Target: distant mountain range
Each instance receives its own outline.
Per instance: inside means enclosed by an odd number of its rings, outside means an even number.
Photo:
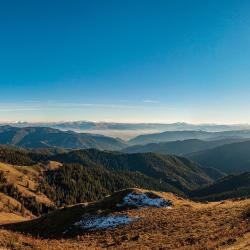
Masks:
[[[105,152],[96,154],[96,159],[91,158],[91,162],[99,160],[100,154],[107,161],[115,162],[117,168],[129,167],[134,166],[139,172],[141,163],[144,167],[148,165],[148,161],[144,162],[141,157],[146,157],[151,156],[149,162],[161,162],[163,168],[166,161],[165,156],[170,158],[169,154],[182,155],[190,159],[205,168],[208,168],[212,174],[211,169],[215,169],[224,173],[241,173],[245,171],[250,171],[250,138],[250,131],[246,130],[236,131],[212,132],[198,131],[170,131],[158,134],[144,135],[135,138],[129,142],[125,142],[119,139],[105,136],[85,133],[78,133],[71,131],[62,131],[57,129],[42,127],[26,127],[22,128],[7,126],[2,126],[0,129],[0,144],[10,146],[15,146],[30,149],[37,149],[32,152],[40,155],[37,158],[50,155],[57,155],[62,152],[61,158],[67,155],[67,160],[65,163],[72,163],[68,158],[73,152],[69,150],[80,149],[90,149],[92,148],[105,151],[120,151],[123,153],[117,153]],[[129,146],[129,143],[140,143],[148,141],[154,141],[165,140],[168,142],[154,143],[143,145]],[[73,163],[88,164],[86,162],[78,161],[79,157],[78,152],[74,152]],[[29,161],[18,153],[13,154],[13,158],[21,159],[25,162]],[[213,179],[217,179],[221,176],[214,172]],[[193,139],[181,140],[189,137],[198,138],[200,137],[204,139]],[[106,162],[99,161],[95,165],[103,164]],[[133,154],[136,153],[146,153],[151,151],[151,154]],[[85,159],[88,154],[86,150],[84,154]],[[179,158],[174,158],[178,165]],[[181,170],[177,175],[183,176]],[[172,141],[178,139],[177,141]]]
[[[230,125],[220,124],[192,124],[183,122],[169,123],[127,123],[105,122],[79,121],[73,121],[71,122],[44,122],[38,123],[20,122],[5,124],[3,125],[9,125],[21,127],[34,126],[41,126],[56,127],[62,129],[73,129],[71,130],[78,129],[85,130],[94,129],[92,130],[101,129],[113,129],[118,130],[139,129],[153,129],[166,131],[183,130],[197,130],[214,131],[237,130],[246,129],[250,129],[250,125],[246,124],[235,124]]]
[[[124,139],[128,139],[136,136],[141,134],[156,133],[168,131],[173,131],[192,130],[198,131],[200,130],[212,132],[217,132],[231,130],[245,130],[250,129],[250,125],[246,124],[231,125],[215,124],[192,124],[181,122],[165,124],[163,123],[125,123],[103,122],[79,121],[73,121],[71,122],[50,122],[38,123],[18,122],[14,123],[4,124],[2,125],[9,125],[19,127],[48,127],[63,130],[72,130],[76,132],[80,132],[101,134],[114,137],[118,137]]]
[[[182,131],[166,131],[166,132],[150,134],[140,135],[134,138],[129,141],[129,144],[134,145],[143,145],[151,143],[167,142],[171,141],[186,140],[193,139],[206,140],[210,140],[233,139],[243,139],[250,138],[250,130],[238,130],[226,131],[218,132],[196,131],[189,131],[186,130]]]
[[[103,150],[119,150],[125,147],[126,145],[122,140],[114,138],[101,135],[90,134],[86,133],[78,133],[71,131],[63,131],[56,129],[45,127],[26,127],[22,128],[7,126],[0,126],[0,144],[4,144],[22,147],[27,148],[40,148],[55,147],[72,149],[87,148],[95,148]]]
[[[168,131],[161,133],[150,134],[137,136],[129,141],[124,141],[118,138],[89,133],[79,133],[72,131],[64,131],[57,129],[46,127],[14,127],[7,125],[5,126],[0,126],[0,144],[4,144],[28,148],[42,148],[55,147],[67,149],[81,149],[94,148],[102,150],[123,150],[128,153],[143,152],[154,152],[166,154],[186,154],[211,148],[225,144],[242,141],[250,137],[250,130],[241,130],[217,132],[197,131]]]

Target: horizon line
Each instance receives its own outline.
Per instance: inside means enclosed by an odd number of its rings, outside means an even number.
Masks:
[[[104,123],[123,124],[136,124],[163,125],[182,124],[191,125],[195,125],[200,126],[198,125],[207,126],[233,126],[250,126],[250,124],[248,123],[225,123],[209,122],[205,123],[180,121],[172,122],[142,122],[132,122],[126,121],[122,122],[122,121],[102,120],[70,120],[46,121],[30,121],[26,120],[14,121],[13,120],[9,121],[1,121],[0,119],[0,124],[26,124],[24,123],[38,124],[45,123],[49,124],[66,123],[86,122],[87,123]]]

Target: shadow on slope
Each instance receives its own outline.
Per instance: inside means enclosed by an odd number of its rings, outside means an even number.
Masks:
[[[52,238],[73,237],[77,235],[82,234],[88,231],[88,228],[83,225],[89,223],[89,218],[102,218],[107,217],[116,218],[116,216],[125,216],[130,219],[129,222],[132,223],[135,218],[131,218],[126,214],[128,210],[141,208],[145,207],[166,208],[172,207],[174,203],[182,200],[182,198],[178,198],[170,193],[164,193],[154,192],[146,190],[130,188],[132,189],[126,189],[116,192],[110,196],[105,197],[104,199],[96,202],[79,204],[62,208],[36,219],[28,221],[5,225],[4,224],[3,228],[28,234],[37,237]],[[106,228],[114,228],[114,225],[104,227],[96,227],[95,230],[98,230]],[[75,226],[81,224],[84,226],[82,227]]]

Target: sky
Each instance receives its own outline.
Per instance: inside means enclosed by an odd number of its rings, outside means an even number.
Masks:
[[[120,0],[84,0],[49,0],[9,0],[0,2],[0,121],[59,121],[82,120],[128,122],[167,122],[216,123],[250,123],[250,0]]]

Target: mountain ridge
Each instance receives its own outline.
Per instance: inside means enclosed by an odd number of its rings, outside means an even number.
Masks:
[[[181,130],[183,131],[167,131],[159,133],[140,135],[130,140],[129,139],[129,144],[132,145],[143,145],[151,143],[167,142],[174,141],[183,140],[194,139],[207,140],[211,140],[228,139],[226,138],[235,139],[246,139],[250,138],[250,130],[233,130],[218,132],[210,132],[199,130],[194,130],[190,131],[186,130]]]
[[[192,154],[187,154],[186,156],[204,166],[209,167],[213,167],[227,173],[238,173],[248,171],[250,171],[250,154],[249,156],[250,148],[250,140],[240,142],[224,145],[211,149],[199,152],[196,152]]]
[[[237,197],[241,197],[250,198],[250,172],[246,172],[238,175],[229,175],[222,178],[216,181],[210,185],[200,188],[191,192],[190,195],[191,198],[200,199],[198,200],[215,201],[229,199],[231,199]]]
[[[54,147],[74,149],[79,148],[92,148],[94,147],[100,149],[118,150],[125,147],[125,143],[121,139],[117,139],[110,137],[99,135],[84,133],[78,133],[71,131],[63,131],[47,127],[28,127],[20,128],[8,126],[0,126],[0,144],[4,144],[23,147],[28,148],[37,148]]]
[[[189,188],[194,187],[199,183],[199,185],[211,180],[204,170],[195,163],[183,157],[171,155],[163,155],[152,153],[125,154],[118,152],[111,152],[99,151],[95,149],[88,149],[84,150],[77,150],[62,154],[55,155],[50,159],[64,163],[75,163],[82,164],[86,166],[101,166],[112,171],[123,170],[135,172],[138,171],[154,178],[160,178],[164,183],[164,179],[168,184],[175,185],[183,191]],[[192,178],[197,179],[194,183]]]
[[[234,143],[237,142],[245,140],[243,139],[224,139],[212,141],[205,141],[198,139],[190,139],[186,140],[181,140],[166,142],[155,143],[151,143],[144,145],[137,145],[126,147],[127,148],[121,150],[122,152],[127,153],[137,153],[154,152],[162,154],[169,154],[184,155],[186,154],[204,150],[207,149],[214,148],[221,145]]]
[[[185,194],[190,189],[198,188],[201,185],[207,184],[216,179],[218,175],[223,177],[223,174],[215,170],[201,168],[199,165],[183,157],[171,155],[163,155],[152,153],[127,154],[116,152],[100,151],[96,149],[75,150],[58,152],[53,149],[44,151],[16,149],[6,147],[0,147],[0,161],[16,165],[21,165],[32,166],[36,164],[46,165],[50,161],[55,161],[60,163],[64,166],[58,169],[45,171],[44,173],[48,173],[48,185],[56,187],[60,182],[55,179],[69,179],[68,185],[76,185],[70,182],[70,175],[74,180],[75,176],[80,175],[90,181],[94,187],[95,180],[94,176],[97,176],[96,180],[101,183],[106,185],[105,179],[100,179],[104,177],[115,183],[114,187],[119,188],[133,186],[140,186],[146,188],[151,188]],[[109,187],[108,190],[115,191]],[[56,192],[52,190],[51,195]],[[60,184],[57,188],[61,189]],[[103,194],[107,194],[106,190]],[[122,186],[121,183],[126,184]]]

